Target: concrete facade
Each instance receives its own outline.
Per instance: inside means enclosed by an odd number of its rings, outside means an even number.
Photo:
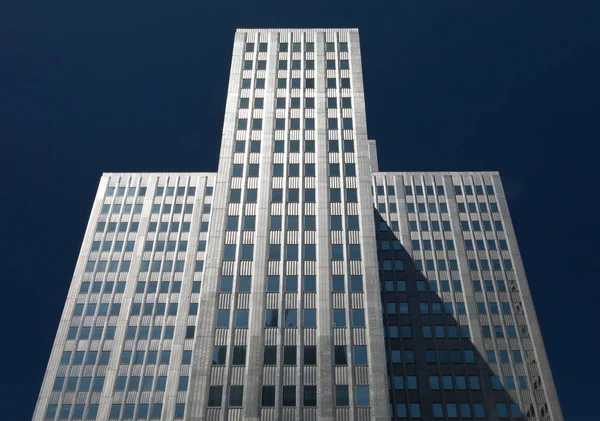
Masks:
[[[563,420],[498,173],[378,173],[376,144],[367,135],[359,37],[357,29],[243,29],[236,31],[217,173],[103,174],[33,419],[38,420],[265,420],[516,419]]]

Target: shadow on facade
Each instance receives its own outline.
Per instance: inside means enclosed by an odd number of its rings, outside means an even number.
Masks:
[[[378,212],[375,210],[380,268],[380,279],[386,338],[387,367],[390,390],[390,409],[395,417],[408,418],[418,410],[410,403],[419,403],[420,419],[483,419],[487,420],[508,419],[527,419],[526,412],[533,417],[533,407],[520,409],[514,398],[519,388],[519,377],[513,372],[506,371],[503,376],[512,375],[516,390],[508,390],[513,384],[501,377],[502,389],[498,390],[492,383],[493,373],[487,359],[477,349],[471,339],[473,332],[461,331],[461,324],[468,327],[466,310],[457,309],[456,302],[450,301],[454,293],[440,291],[432,286],[434,279],[427,279],[424,273],[415,267],[415,262],[401,244],[401,250],[393,250],[393,241],[400,241]],[[397,272],[393,270],[396,260],[403,260],[404,270]],[[507,358],[514,361],[511,351],[501,357],[497,351],[496,358],[500,367],[500,358]],[[381,241],[389,241],[389,250],[382,250]],[[391,262],[391,270],[386,270],[383,261]],[[452,284],[453,279],[448,279],[450,291],[456,291]],[[445,305],[452,302],[452,310]],[[506,362],[504,368],[511,370]]]

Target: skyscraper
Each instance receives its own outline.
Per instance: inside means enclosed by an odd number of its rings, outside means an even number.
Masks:
[[[379,173],[375,142],[367,137],[359,38],[357,29],[249,29],[236,31],[219,161],[218,173],[104,174],[100,183],[33,420],[260,420],[517,419],[562,420],[562,416],[498,173]]]

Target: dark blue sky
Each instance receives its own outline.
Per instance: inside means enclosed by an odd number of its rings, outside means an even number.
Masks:
[[[596,247],[599,234],[597,214],[598,117],[600,110],[600,2],[573,2],[391,1],[340,1],[267,2],[143,1],[61,1],[3,0],[0,5],[0,135],[2,294],[1,318],[3,326],[1,357],[4,366],[0,387],[3,419],[24,420],[31,417],[100,175],[110,171],[216,171],[233,35],[236,27],[360,27],[369,135],[378,140],[381,170],[500,170],[566,420],[589,420],[597,416],[598,343],[597,298],[600,293]]]

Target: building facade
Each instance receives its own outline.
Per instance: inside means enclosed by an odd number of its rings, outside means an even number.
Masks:
[[[516,419],[563,420],[498,173],[378,173],[376,145],[367,136],[359,38],[357,29],[250,29],[236,31],[218,169],[218,173],[103,174],[33,418],[37,420],[262,420]]]

